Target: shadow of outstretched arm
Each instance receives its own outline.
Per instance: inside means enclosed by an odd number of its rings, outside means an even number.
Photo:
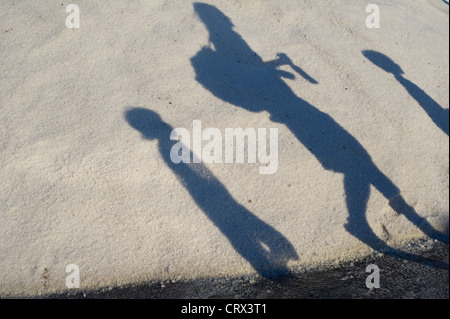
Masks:
[[[302,77],[309,82],[313,84],[318,84],[318,81],[317,81],[302,69],[293,63],[291,59],[284,53],[277,53],[278,59],[266,62],[264,63],[272,65],[274,69],[280,67],[278,66],[287,65],[289,66]],[[284,77],[292,79],[294,77],[292,76],[288,76],[284,75],[289,72],[278,71],[279,72],[283,72],[281,75]]]

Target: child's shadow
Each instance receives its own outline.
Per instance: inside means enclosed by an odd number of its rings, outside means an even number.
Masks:
[[[417,260],[421,258],[390,247],[374,233],[366,219],[366,207],[372,185],[386,198],[390,205],[397,213],[402,214],[412,223],[432,238],[448,242],[448,235],[437,232],[426,220],[422,218],[404,200],[397,186],[378,168],[362,145],[348,132],[330,116],[298,97],[281,78],[293,78],[293,74],[275,69],[281,65],[289,65],[309,83],[318,83],[314,79],[292,63],[286,55],[279,54],[279,60],[264,62],[234,30],[230,19],[215,7],[204,3],[195,3],[193,7],[209,32],[209,46],[204,46],[190,61],[196,73],[196,80],[205,88],[222,100],[252,112],[267,111],[270,115],[272,121],[284,124],[321,164],[324,169],[343,174],[344,186],[349,216],[345,227],[348,232],[372,248],[394,256],[410,260]],[[447,264],[434,264],[448,269]]]
[[[132,108],[125,112],[125,118],[131,126],[141,133],[143,138],[150,140],[157,139],[160,154],[166,164],[174,173],[180,182],[190,194],[198,206],[214,224],[227,238],[236,251],[251,264],[254,269],[261,275],[268,278],[291,275],[287,267],[287,261],[299,259],[290,242],[280,233],[239,204],[235,200],[225,187],[204,164],[187,164],[182,162],[178,164],[173,163],[170,157],[171,149],[178,141],[170,140],[172,129],[168,124],[164,123],[158,114],[150,110],[142,108]]]
[[[449,135],[449,109],[445,109],[442,107],[423,90],[415,84],[407,79],[403,75],[404,73],[400,66],[385,55],[376,51],[368,50],[363,51],[363,55],[373,63],[385,71],[394,75],[396,79],[407,91],[419,104],[432,120],[445,134]]]

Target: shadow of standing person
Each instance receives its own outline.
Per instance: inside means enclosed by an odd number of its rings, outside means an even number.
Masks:
[[[432,238],[445,239],[446,235],[436,232],[432,226],[415,212],[404,200],[399,190],[388,177],[380,171],[362,145],[348,132],[331,117],[297,96],[281,78],[285,77],[292,78],[293,74],[275,69],[281,64],[291,64],[285,55],[279,53],[279,61],[264,62],[233,29],[230,19],[214,6],[202,3],[195,3],[193,7],[209,32],[209,46],[204,46],[190,61],[196,73],[196,79],[203,87],[222,100],[252,112],[268,111],[272,121],[284,124],[307,149],[314,155],[324,168],[344,175],[344,185],[349,216],[345,227],[348,232],[375,250],[403,259],[416,260],[421,258],[390,247],[374,233],[367,221],[366,210],[371,184],[385,197],[396,212],[405,216],[415,225]],[[299,66],[294,69],[311,83],[318,83],[312,77],[306,76],[304,71],[299,72]],[[447,264],[433,263],[435,265],[447,268]]]
[[[290,260],[297,260],[298,256],[290,242],[280,233],[239,204],[235,200],[222,183],[201,163],[189,164],[182,162],[175,164],[171,159],[171,149],[178,141],[170,140],[172,129],[168,124],[164,123],[158,114],[150,110],[142,108],[131,108],[125,112],[125,118],[131,126],[141,133],[143,138],[149,140],[157,139],[160,154],[165,163],[174,173],[180,182],[189,193],[198,206],[214,224],[227,238],[236,251],[249,262],[254,269],[262,276],[268,278],[292,276],[286,264]]]
[[[418,86],[407,79],[403,75],[404,73],[401,67],[384,54],[371,50],[366,50],[362,52],[365,57],[371,61],[371,62],[385,71],[394,75],[396,79],[407,91],[419,104],[432,120],[445,134],[449,135],[449,110],[442,107]]]

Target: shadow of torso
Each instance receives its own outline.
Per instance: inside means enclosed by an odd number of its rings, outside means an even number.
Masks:
[[[341,173],[355,172],[355,165],[367,171],[372,164],[372,160],[367,152],[358,141],[331,117],[297,96],[270,64],[264,63],[259,57],[246,61],[246,59],[227,56],[215,51],[209,47],[204,47],[190,60],[196,72],[196,80],[217,97],[224,101],[252,112],[268,111],[272,121],[284,124],[307,149],[315,156],[325,169]],[[248,54],[252,57],[256,55],[249,50]]]

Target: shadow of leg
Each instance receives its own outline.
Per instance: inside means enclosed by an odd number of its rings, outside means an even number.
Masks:
[[[367,203],[370,193],[370,184],[357,176],[345,176],[344,181],[347,203],[349,214],[348,222],[344,226],[347,231],[354,236],[373,249],[387,255],[401,259],[419,263],[427,266],[444,269],[450,268],[447,263],[427,258],[399,250],[391,247],[374,233],[368,222],[365,214]],[[403,199],[398,199],[393,201],[394,205],[398,209],[404,211],[409,207]],[[417,217],[410,212],[406,215],[408,219],[414,223]]]
[[[370,226],[367,221],[366,214],[367,202],[370,195],[370,185],[357,176],[350,176],[346,175],[344,178],[344,186],[346,194],[346,200],[349,216],[344,228],[352,235],[376,250],[378,250],[385,246],[386,246],[385,242],[378,238]]]
[[[443,233],[439,232],[431,226],[429,222],[424,218],[418,215],[416,211],[410,206],[406,202],[400,193],[398,196],[393,199],[389,203],[390,207],[396,212],[403,215],[412,223],[417,227],[425,234],[431,238],[438,240],[444,243],[448,243],[449,241],[448,235]]]

